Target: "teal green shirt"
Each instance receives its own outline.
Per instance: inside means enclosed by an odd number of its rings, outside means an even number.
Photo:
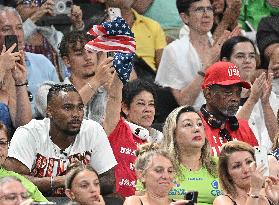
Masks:
[[[176,0],[155,0],[145,13],[144,16],[151,18],[158,22],[159,22],[163,29],[169,29],[178,28],[182,27],[183,24],[176,7]]]
[[[23,176],[17,173],[10,171],[7,170],[3,168],[0,168],[0,178],[3,177],[12,176],[16,177],[21,180],[21,181],[23,185],[31,195],[32,199],[36,202],[46,202],[48,201],[42,194],[38,189],[33,183]]]

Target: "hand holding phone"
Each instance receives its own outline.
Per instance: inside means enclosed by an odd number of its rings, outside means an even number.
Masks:
[[[108,10],[108,14],[111,21],[112,21],[118,17],[121,17],[121,10],[118,8],[109,7]]]
[[[16,46],[12,52],[17,52],[19,51],[18,46],[18,40],[16,35],[6,35],[4,38],[4,43],[7,51],[12,45],[16,44]]]
[[[256,146],[255,149],[255,157],[257,166],[261,166],[259,165],[263,164],[265,168],[263,175],[264,176],[269,176],[269,170],[268,157],[267,153],[268,154],[266,147],[262,146]]]
[[[197,204],[198,192],[199,191],[186,191],[184,197],[184,199],[189,201],[189,202],[185,204],[187,205],[192,205]]]

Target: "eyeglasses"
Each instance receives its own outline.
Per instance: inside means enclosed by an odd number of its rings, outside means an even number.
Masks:
[[[219,132],[219,136],[221,137],[224,142],[225,138],[227,142],[232,141],[232,138],[227,129],[221,129]]]
[[[213,7],[209,6],[207,7],[198,7],[192,10],[193,11],[200,14],[207,13],[213,13]]]
[[[19,195],[23,200],[29,199],[30,198],[30,194],[27,192],[23,192],[21,193],[12,193],[4,195],[0,197],[0,200],[4,200],[10,203],[14,202],[18,199]]]

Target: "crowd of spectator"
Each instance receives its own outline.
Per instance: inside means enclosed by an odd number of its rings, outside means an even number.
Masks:
[[[279,3],[275,0],[92,0],[85,1],[65,0],[2,0],[0,6],[0,205],[29,205],[39,203],[94,205],[164,205],[207,204],[222,205],[279,205]],[[92,26],[114,20],[109,11],[116,7],[126,23],[116,32],[123,34],[112,38],[124,39],[125,33],[121,29],[130,29],[136,43],[136,49],[130,62],[132,66],[131,74],[121,73],[115,65],[123,59],[104,51],[88,49],[87,44],[95,38],[87,33]],[[107,52],[115,46],[112,42],[107,47]],[[59,11],[58,5],[65,5],[65,10]],[[121,75],[129,76],[128,82]],[[96,33],[104,32],[101,27]],[[98,40],[107,38],[98,36]]]

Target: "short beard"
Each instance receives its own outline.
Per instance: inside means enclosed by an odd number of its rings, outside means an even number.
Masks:
[[[239,105],[232,105],[234,106],[230,106],[225,109],[219,109],[219,110],[224,116],[231,117],[235,116],[239,108]]]
[[[80,131],[80,129],[73,131],[67,130],[63,130],[64,134],[66,134],[68,136],[76,136]]]

